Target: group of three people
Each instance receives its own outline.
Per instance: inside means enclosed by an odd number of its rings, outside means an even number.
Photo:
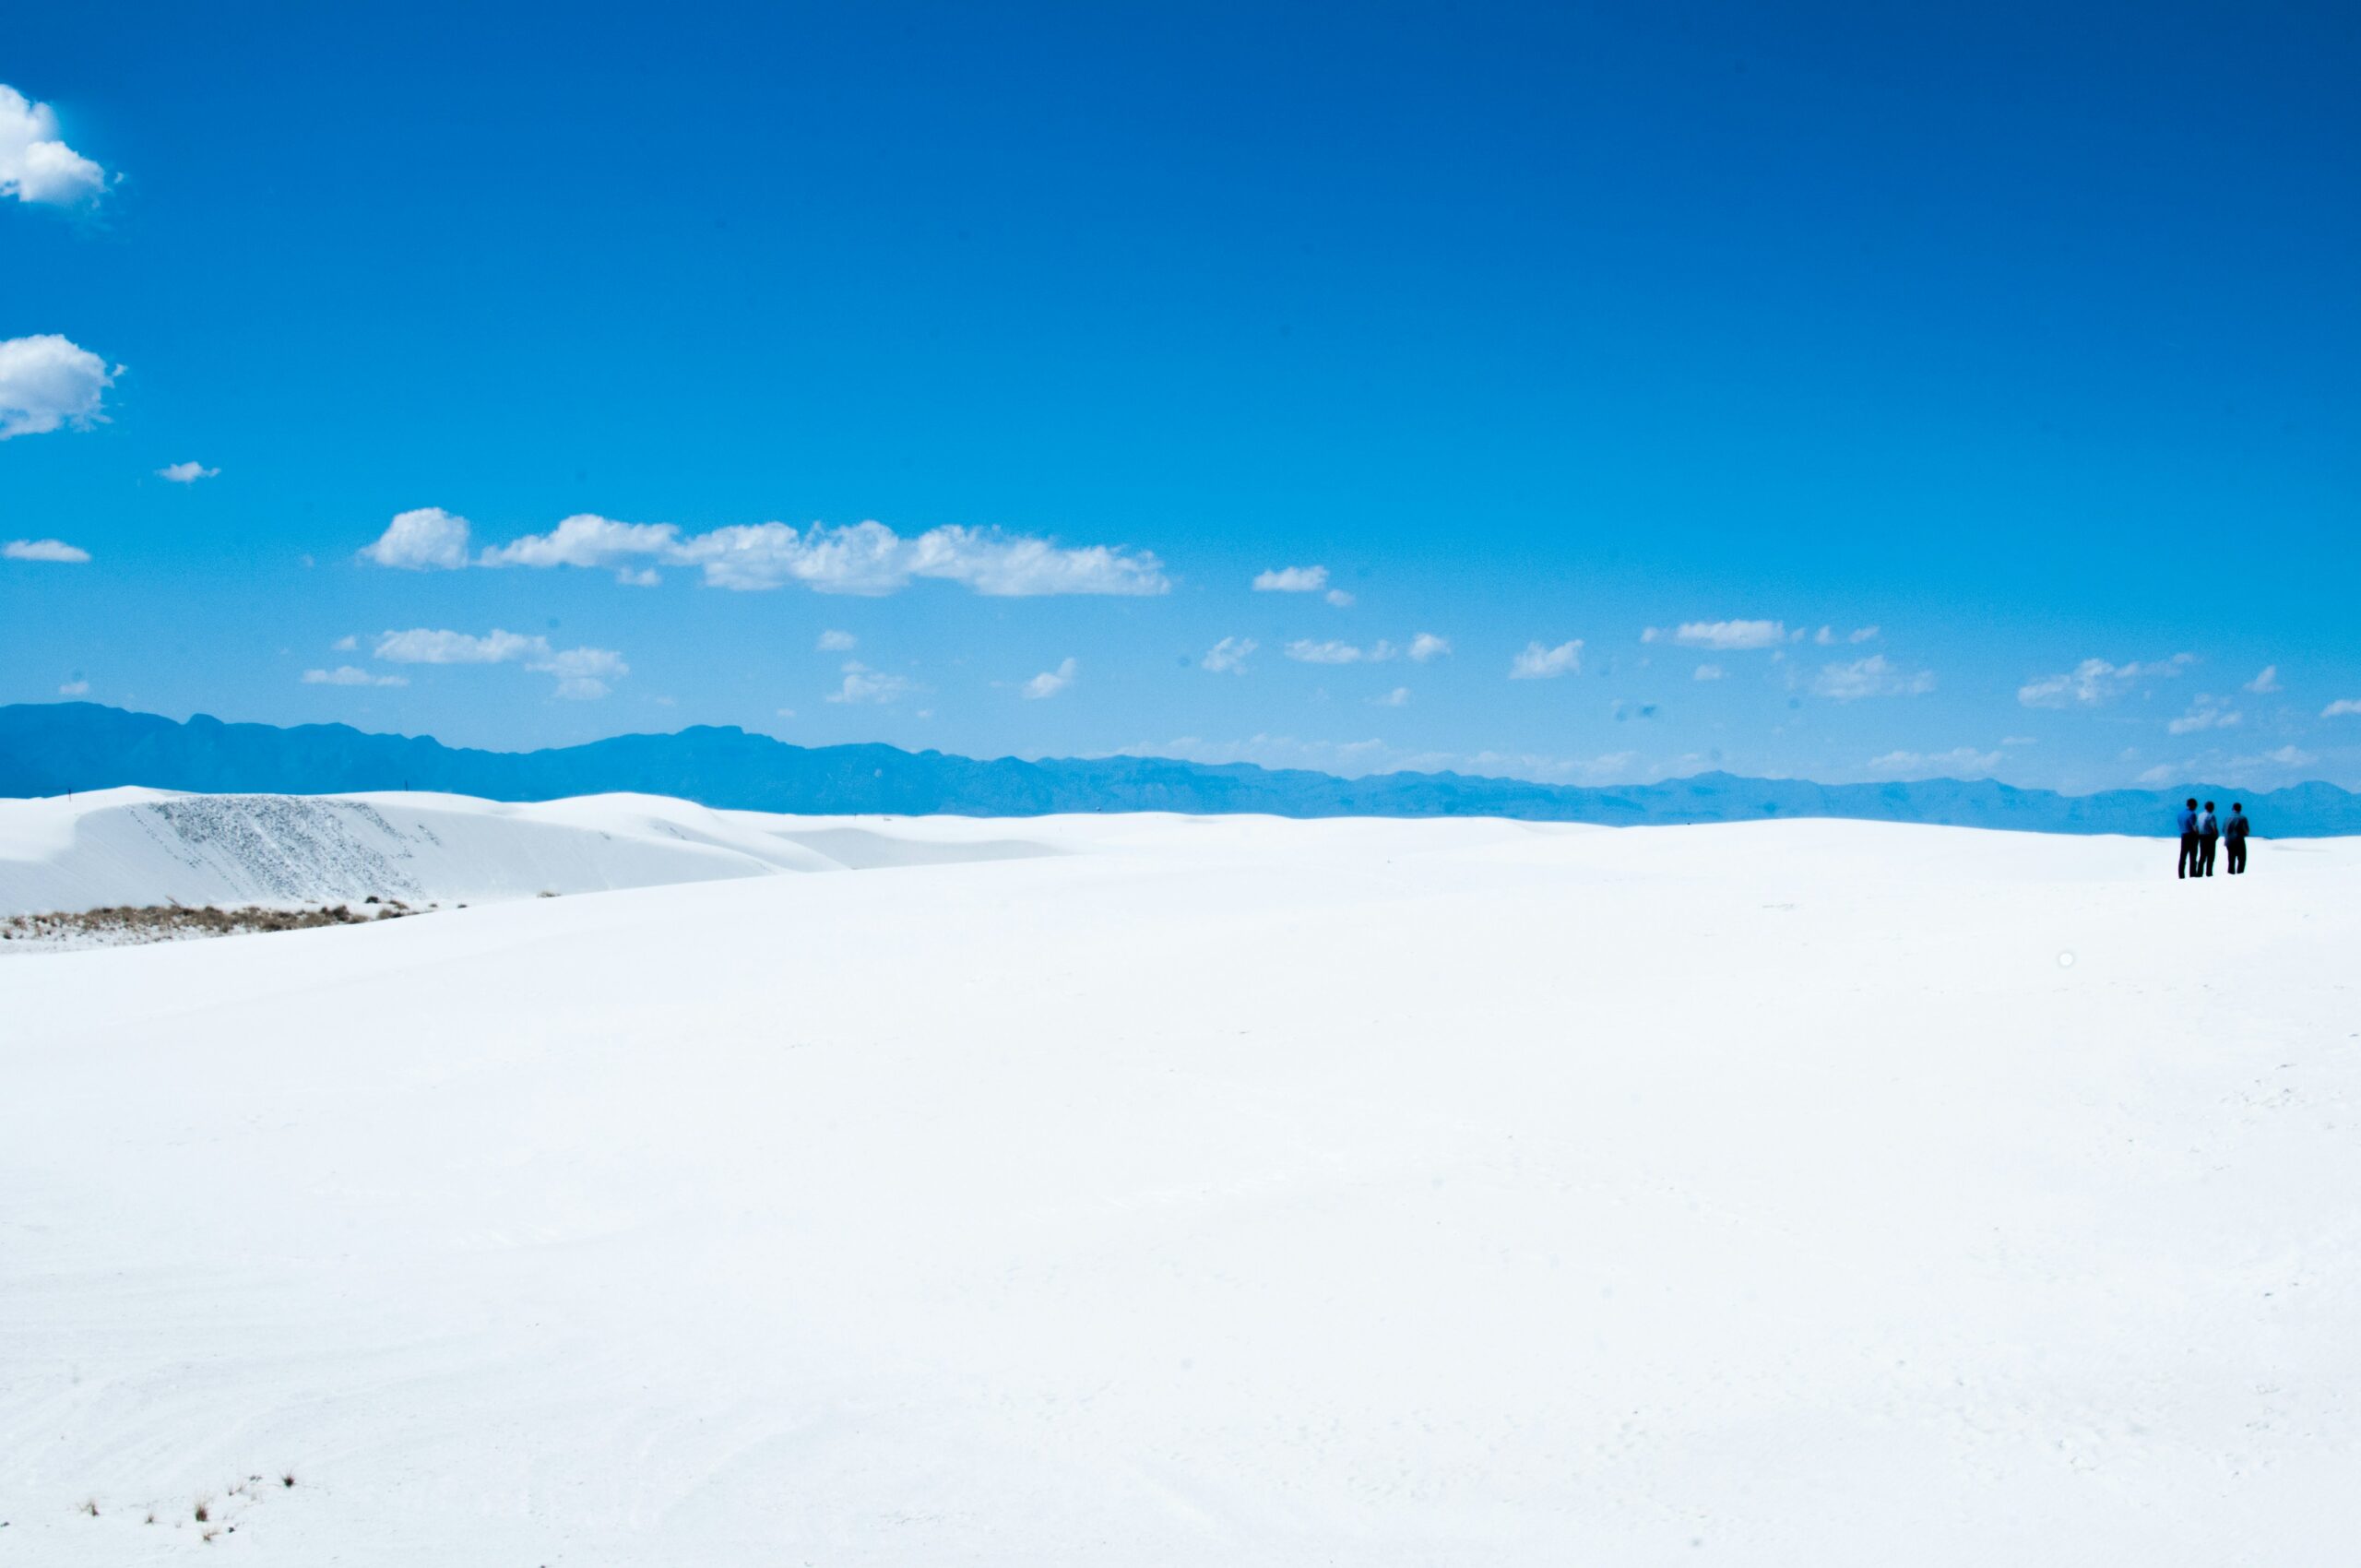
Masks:
[[[2183,878],[2213,875],[2218,840],[2228,839],[2227,871],[2229,874],[2241,874],[2247,867],[2247,840],[2250,827],[2240,802],[2234,802],[2226,823],[2217,820],[2213,802],[2208,800],[2201,812],[2197,799],[2191,797],[2179,815],[2180,847],[2178,875]]]

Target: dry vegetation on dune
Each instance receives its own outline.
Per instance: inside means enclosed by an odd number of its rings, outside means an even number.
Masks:
[[[57,911],[0,918],[0,941],[76,946],[128,944],[363,923],[421,912],[399,900],[381,901],[373,896],[359,908],[343,903],[326,907],[289,909],[249,906],[227,909],[212,906],[116,906],[83,911]]]

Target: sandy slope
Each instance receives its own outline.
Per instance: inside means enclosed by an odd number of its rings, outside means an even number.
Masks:
[[[716,811],[679,800],[623,794],[518,805],[422,791],[326,797],[192,794],[120,788],[69,797],[0,801],[0,915],[127,904],[315,903],[377,896],[421,902],[490,899],[939,860],[995,859],[1045,851],[1026,838],[996,827],[960,834],[955,824],[915,840],[828,820]]]
[[[0,1557],[45,1564],[159,1563],[208,1549],[269,1564],[1459,1563],[2344,1563],[2361,1515],[2350,1482],[2361,1433],[2359,843],[2260,844],[2244,882],[2173,883],[2169,844],[1831,823],[1611,831],[1494,823],[1129,819],[827,825],[864,875],[752,877],[474,909],[386,925],[35,958],[0,971]],[[880,864],[935,837],[1036,839],[1072,853],[988,863]],[[238,1531],[201,1547],[191,1503]]]

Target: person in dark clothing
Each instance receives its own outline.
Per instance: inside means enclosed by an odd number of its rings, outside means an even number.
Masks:
[[[2201,867],[2197,874],[2209,877],[2213,875],[2220,828],[2213,803],[2208,801],[2198,821]]]
[[[2227,843],[2227,873],[2233,875],[2241,874],[2247,870],[2247,841],[2250,827],[2240,802],[2234,802],[2229,817],[2224,826],[2224,836]]]
[[[2187,800],[2185,809],[2178,814],[2177,821],[2180,837],[2180,853],[2177,875],[2184,879],[2197,873],[2201,847],[2197,828],[2198,817],[2196,798]]]

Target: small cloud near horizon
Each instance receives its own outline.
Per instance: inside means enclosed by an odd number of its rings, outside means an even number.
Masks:
[[[54,564],[86,564],[92,558],[88,551],[56,539],[16,540],[0,546],[0,558],[16,561]]]

